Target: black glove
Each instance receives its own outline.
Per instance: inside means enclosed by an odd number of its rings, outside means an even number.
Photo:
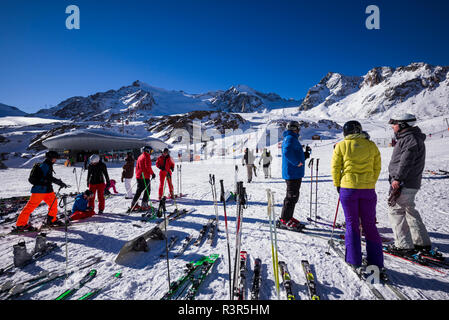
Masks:
[[[155,179],[156,177],[155,173],[152,174],[152,179]]]
[[[340,194],[340,187],[338,187],[336,188],[338,193]]]

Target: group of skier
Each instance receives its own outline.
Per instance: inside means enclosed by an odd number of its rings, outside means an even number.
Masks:
[[[382,271],[384,267],[382,240],[376,226],[376,212],[377,196],[375,188],[381,169],[381,155],[375,143],[371,141],[369,136],[358,121],[348,121],[343,128],[344,140],[335,145],[331,163],[331,172],[334,184],[344,211],[346,228],[345,240],[346,250],[346,262],[357,268],[362,267],[361,228],[365,238],[368,264],[378,266]],[[420,252],[425,253],[431,251],[431,240],[419,213],[415,207],[415,197],[420,188],[425,163],[426,151],[424,142],[426,137],[416,125],[417,120],[414,115],[406,113],[393,117],[389,122],[397,140],[388,169],[389,173],[390,190],[388,202],[390,210],[388,214],[395,241],[388,249],[402,256],[411,256]],[[299,191],[304,173],[305,156],[299,140],[299,123],[291,120],[284,134],[282,149],[282,176],[287,185],[286,195],[284,200],[280,222],[285,228],[299,231],[305,226],[292,216],[299,197]]]
[[[34,165],[31,171],[29,180],[32,186],[30,199],[20,213],[16,222],[15,230],[21,232],[38,230],[29,221],[30,216],[43,200],[48,206],[48,213],[46,221],[46,226],[62,226],[65,222],[58,220],[57,195],[54,191],[52,184],[58,184],[62,189],[69,186],[53,176],[53,165],[59,158],[59,154],[54,151],[50,151],[45,154],[45,161]],[[70,221],[87,218],[95,215],[95,198],[98,197],[98,214],[103,214],[105,207],[105,194],[108,194],[107,190],[112,187],[115,191],[115,180],[109,178],[107,167],[98,154],[93,154],[89,159],[87,178],[88,189],[76,196],[71,212]],[[150,179],[155,179],[156,176],[152,169],[151,154],[154,150],[149,146],[144,146],[134,168],[134,161],[132,153],[128,153],[123,168],[121,181],[125,183],[127,194],[125,198],[132,199],[131,208],[137,209],[142,208],[148,208],[149,195],[151,191]],[[159,201],[163,196],[166,182],[169,189],[169,198],[175,197],[172,181],[172,173],[174,169],[174,162],[167,147],[156,161],[156,166],[160,171]],[[131,182],[135,171],[137,190],[133,196]],[[139,207],[137,203],[143,192],[142,202]]]
[[[344,140],[335,145],[331,165],[331,174],[345,215],[346,229],[345,239],[346,247],[346,261],[356,267],[362,266],[361,229],[364,233],[368,263],[383,268],[383,247],[381,238],[376,226],[376,212],[377,196],[375,188],[381,169],[381,156],[376,144],[372,142],[358,121],[348,121],[343,128]],[[389,166],[390,195],[388,201],[390,206],[389,219],[396,243],[388,248],[403,255],[411,255],[419,251],[431,251],[431,241],[419,213],[415,207],[415,197],[420,188],[425,161],[425,136],[416,125],[416,118],[409,113],[391,118],[390,123],[397,140]],[[299,139],[300,126],[298,122],[290,121],[284,133],[282,148],[282,177],[286,182],[286,193],[279,222],[284,228],[299,231],[305,226],[293,217],[305,171],[306,158],[310,155],[310,148],[305,153]],[[56,196],[52,186],[53,182],[63,188],[68,186],[60,180],[53,177],[53,165],[58,157],[56,152],[48,151],[44,162],[37,164],[38,170],[33,167],[33,185],[30,199],[19,215],[16,225],[18,231],[36,230],[28,221],[33,210],[44,200],[48,206],[47,225],[62,225],[57,216]],[[131,208],[147,208],[151,189],[151,182],[156,176],[152,168],[151,156],[153,149],[148,146],[144,146],[134,168],[133,154],[128,153],[123,170],[121,180],[125,185],[127,191],[126,198],[131,200]],[[87,178],[88,190],[78,195],[72,209],[72,220],[82,219],[95,214],[94,208],[95,198],[98,197],[98,214],[103,213],[105,206],[104,191],[112,185],[106,166],[95,153],[90,157]],[[167,183],[170,198],[175,197],[173,188],[172,175],[175,165],[168,149],[164,149],[162,155],[156,160],[156,166],[160,171],[158,198],[162,199]],[[255,169],[255,155],[246,147],[242,162],[247,168],[248,182],[252,182],[252,175]],[[265,178],[271,177],[272,156],[265,148],[259,161],[263,166]],[[133,196],[131,183],[135,171],[137,190]],[[144,193],[140,206],[136,203]]]

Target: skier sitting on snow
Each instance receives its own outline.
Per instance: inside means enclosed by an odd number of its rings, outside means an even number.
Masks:
[[[33,167],[33,170],[39,170],[36,173],[38,181],[35,181],[31,190],[31,196],[25,207],[22,210],[18,217],[16,224],[16,229],[19,231],[36,231],[35,227],[28,223],[30,214],[37,208],[42,201],[45,201],[49,208],[46,224],[52,226],[63,225],[57,218],[57,201],[56,196],[53,190],[52,183],[58,184],[61,188],[67,188],[68,186],[59,179],[53,178],[53,165],[59,157],[58,153],[54,151],[50,151],[45,154],[46,160],[42,163],[37,165],[38,168]]]
[[[92,191],[88,190],[86,190],[86,191],[78,195],[76,198],[72,208],[72,214],[70,218],[71,221],[73,221],[91,217],[91,216],[95,215],[95,210],[94,212],[93,208],[88,206],[90,200],[93,199],[94,195]]]
[[[172,181],[172,173],[174,169],[175,164],[173,160],[170,156],[168,148],[165,148],[162,155],[157,159],[156,163],[156,167],[160,169],[160,175],[159,196],[159,200],[161,200],[164,193],[164,184],[166,177],[169,188],[170,195],[169,198],[174,198],[174,193]]]

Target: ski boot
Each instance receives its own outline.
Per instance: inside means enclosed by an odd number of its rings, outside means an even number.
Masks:
[[[14,266],[17,267],[21,267],[27,264],[32,260],[32,256],[31,254],[27,252],[26,245],[24,241],[22,241],[17,244],[13,246],[14,262]]]
[[[293,218],[292,218],[287,221],[286,221],[283,219],[281,219],[277,221],[277,225],[279,228],[297,232],[301,232],[305,227],[305,225],[301,223],[297,220]]]
[[[12,233],[19,233],[34,232],[39,230],[37,228],[32,226],[32,225],[28,223],[27,225],[23,226],[17,226],[13,227]]]
[[[33,254],[35,254],[39,252],[43,252],[47,250],[49,246],[47,242],[46,235],[45,233],[40,233],[36,238],[36,240]]]
[[[50,228],[55,227],[60,227],[65,226],[65,222],[64,222],[57,218],[47,215],[47,217],[46,221],[45,226]]]

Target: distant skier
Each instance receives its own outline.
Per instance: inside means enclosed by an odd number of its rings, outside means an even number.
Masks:
[[[270,152],[268,149],[264,148],[263,152],[260,159],[259,160],[259,166],[262,162],[263,171],[265,176],[265,179],[270,178],[271,178],[271,165],[272,157]]]
[[[331,171],[334,184],[336,186],[345,215],[346,229],[345,241],[346,245],[346,261],[357,268],[362,267],[362,260],[360,222],[365,235],[368,264],[377,266],[382,269],[384,264],[381,238],[376,226],[376,212],[377,196],[375,190],[375,186],[381,170],[381,158],[380,153],[375,143],[367,139],[366,135],[362,133],[362,125],[357,121],[350,121],[345,123],[343,128],[344,140],[338,143],[334,150],[331,165]]]
[[[170,194],[169,198],[174,198],[174,191],[172,181],[172,173],[174,169],[175,164],[169,153],[169,149],[165,148],[162,155],[158,158],[156,162],[156,166],[160,171],[159,176],[160,174],[159,196],[159,200],[163,199],[162,198],[164,193],[165,180],[166,178],[169,189]]]
[[[121,182],[125,182],[125,187],[127,194],[124,199],[132,199],[133,197],[133,193],[131,183],[132,179],[134,175],[134,158],[131,152],[127,152],[127,156],[125,159],[125,165],[121,168],[123,169],[121,178]]]
[[[28,222],[30,215],[39,205],[43,200],[47,204],[49,208],[47,216],[46,224],[52,226],[62,225],[64,222],[59,221],[57,217],[58,210],[57,209],[57,201],[56,196],[53,190],[52,183],[58,184],[61,188],[67,188],[68,186],[59,179],[53,177],[53,165],[59,157],[58,153],[54,151],[48,151],[45,155],[45,159],[42,163],[34,165],[29,179],[33,186],[31,190],[31,196],[29,200],[18,216],[16,224],[16,231],[33,231],[38,230]]]
[[[293,218],[294,210],[299,198],[301,183],[305,173],[304,165],[305,161],[305,158],[302,146],[299,140],[299,133],[300,127],[298,121],[290,121],[287,126],[287,130],[283,134],[284,137],[282,145],[282,176],[286,183],[287,187],[282,210],[280,221],[284,228],[295,230],[300,230],[304,225],[300,223],[297,219]]]
[[[88,218],[96,214],[92,207],[89,206],[89,201],[93,199],[94,197],[94,193],[88,189],[84,192],[79,194],[76,198],[72,208],[72,215],[70,216],[70,220],[73,221]]]
[[[150,178],[154,180],[155,175],[152,169],[151,152],[152,154],[153,150],[150,146],[145,146],[141,148],[141,155],[138,157],[135,170],[137,183],[137,189],[131,204],[131,208],[137,208],[137,203],[143,191],[144,194],[142,198],[141,207],[144,208],[148,208],[149,195],[151,191],[151,183]]]
[[[242,166],[246,166],[247,170],[247,177],[248,183],[251,183],[252,179],[253,171],[255,167],[254,164],[255,158],[252,151],[247,148],[245,148],[244,153],[244,155],[242,159]]]
[[[93,208],[95,207],[95,199],[96,193],[98,196],[98,214],[102,214],[105,208],[105,198],[104,196],[105,188],[110,185],[110,181],[106,165],[102,162],[98,154],[93,154],[89,159],[88,171],[87,178],[87,183],[89,190],[93,192],[93,196],[89,202],[89,206]]]
[[[394,132],[397,142],[394,148],[390,163],[388,168],[389,172],[389,180],[391,184],[390,192],[396,195],[390,203],[389,219],[392,227],[395,238],[395,249],[404,255],[417,253],[415,250],[422,251],[427,251],[431,250],[431,241],[425,226],[421,218],[420,214],[415,208],[415,197],[421,186],[422,174],[424,169],[426,156],[426,149],[425,145],[426,135],[422,133],[419,127],[415,126],[417,120],[414,115],[406,113],[393,117],[389,122]]]

